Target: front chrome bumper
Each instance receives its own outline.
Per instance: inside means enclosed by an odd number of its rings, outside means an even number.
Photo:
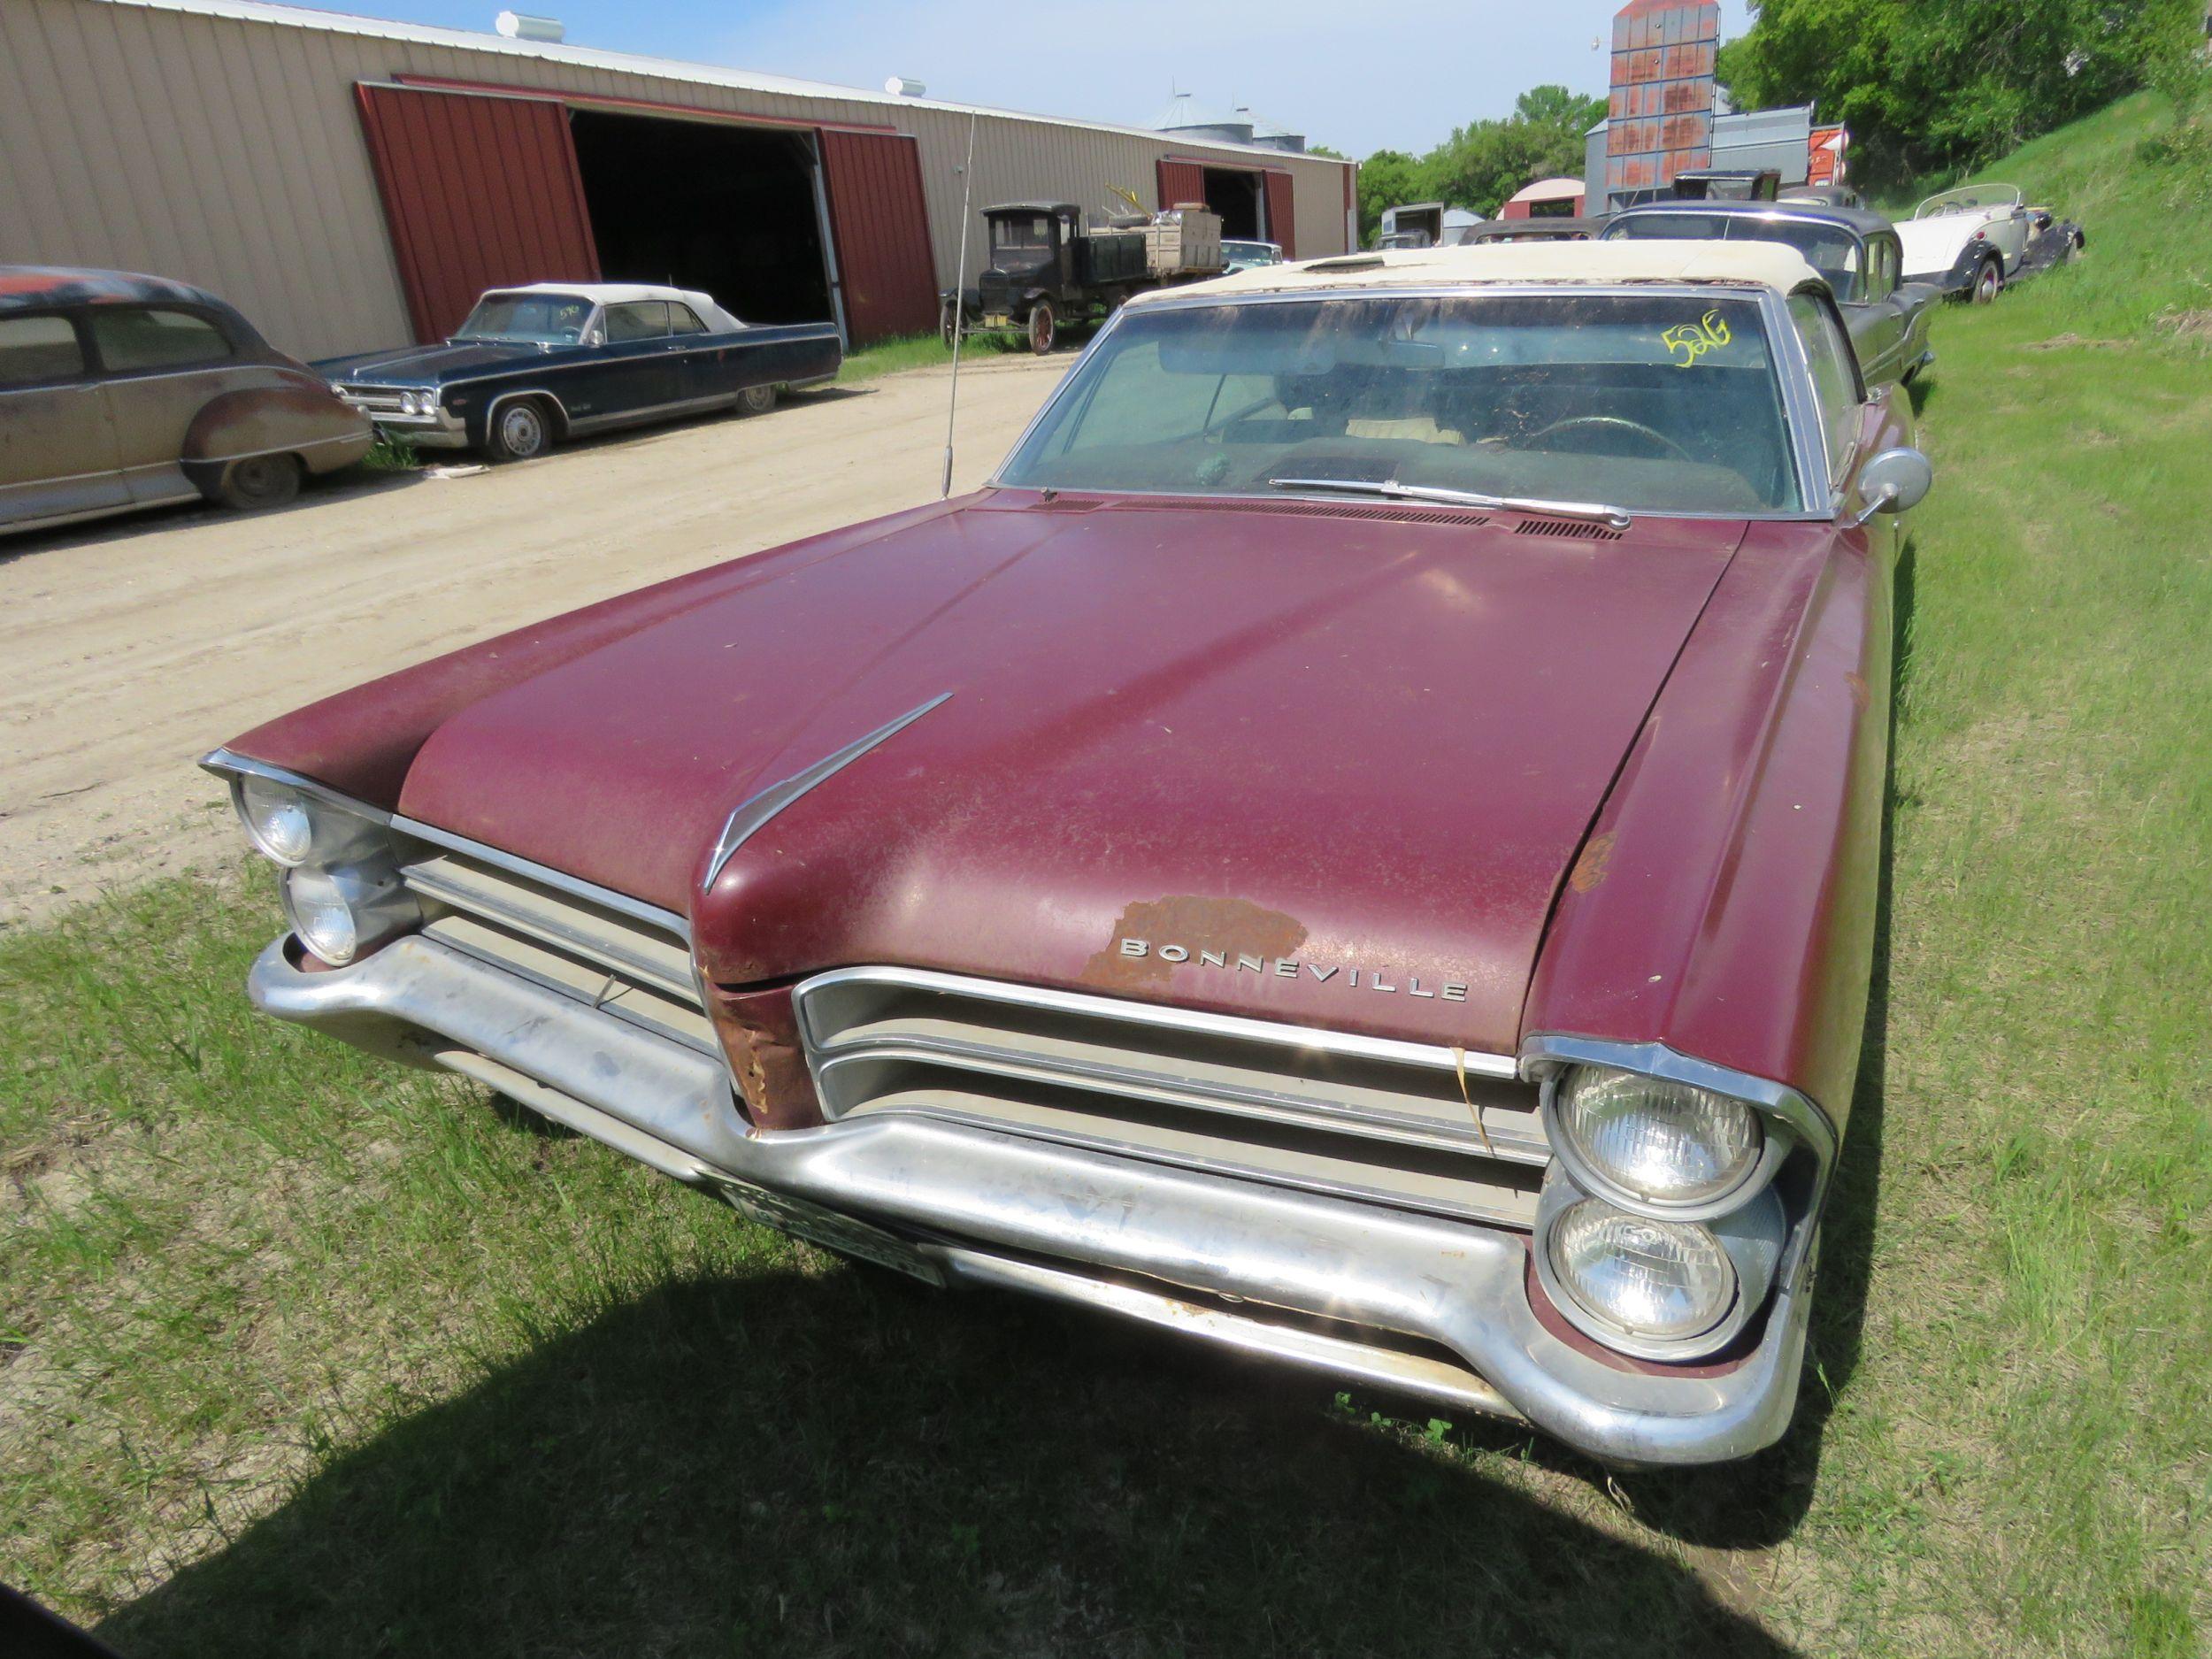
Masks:
[[[1471,1409],[1519,1418],[1592,1455],[1628,1465],[1690,1464],[1742,1457],[1778,1439],[1794,1409],[1809,1290],[1809,1270],[1778,1288],[1756,1348],[1732,1370],[1656,1372],[1601,1358],[1552,1334],[1531,1310],[1525,1241],[1519,1233],[1124,1158],[961,1125],[887,1114],[804,1131],[751,1133],[717,1060],[430,940],[410,936],[349,968],[306,973],[294,964],[290,940],[274,941],[253,964],[248,988],[257,1008],[400,1059],[470,1074],[677,1179],[708,1187],[725,1177],[856,1217],[910,1239],[952,1279],[1014,1288],[1098,1307],[1276,1358]]]

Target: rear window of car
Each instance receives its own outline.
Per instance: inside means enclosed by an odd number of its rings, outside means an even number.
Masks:
[[[84,359],[73,326],[65,316],[40,316],[0,319],[0,387],[35,385],[73,377],[84,373]]]
[[[100,307],[87,313],[95,343],[104,368],[116,373],[184,368],[225,360],[234,355],[229,342],[211,321],[196,313],[158,308]]]
[[[672,333],[680,335],[701,334],[706,332],[705,326],[697,316],[687,305],[672,303],[669,308]]]
[[[670,334],[669,306],[666,302],[638,302],[611,305],[607,308],[604,324],[607,342],[614,343],[665,337]]]

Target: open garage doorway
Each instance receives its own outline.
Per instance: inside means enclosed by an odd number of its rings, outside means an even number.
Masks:
[[[834,320],[809,134],[575,108],[571,114],[574,149],[603,280],[666,283],[705,291],[744,321],[766,323]]]
[[[1222,218],[1222,237],[1233,240],[1266,240],[1261,174],[1248,170],[1206,168],[1203,173],[1204,197],[1208,206]]]

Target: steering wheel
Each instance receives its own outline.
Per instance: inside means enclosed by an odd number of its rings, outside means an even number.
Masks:
[[[1523,448],[1556,434],[1580,427],[1624,430],[1648,440],[1686,463],[1694,464],[1692,457],[1677,442],[1649,426],[1625,417],[1609,415],[1580,415],[1563,419],[1530,435],[1516,447]]]

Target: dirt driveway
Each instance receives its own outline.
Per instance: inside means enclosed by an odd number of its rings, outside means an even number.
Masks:
[[[0,927],[18,925],[102,891],[201,864],[241,846],[220,788],[193,763],[215,743],[284,710],[427,657],[639,585],[935,497],[946,412],[946,372],[933,369],[799,396],[764,419],[719,419],[612,436],[529,464],[453,479],[356,480],[311,491],[296,508],[256,518],[193,509],[0,541]],[[1003,361],[963,370],[956,490],[987,477],[1068,364],[1062,359]]]

